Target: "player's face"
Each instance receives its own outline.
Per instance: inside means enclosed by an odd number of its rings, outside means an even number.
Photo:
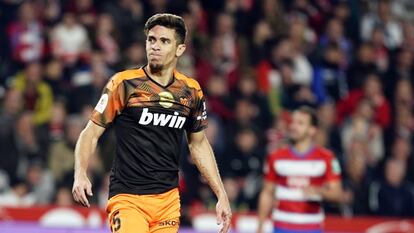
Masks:
[[[311,118],[308,114],[297,111],[293,113],[291,122],[289,126],[289,136],[292,141],[295,142],[303,141],[304,140],[311,136],[313,131],[314,131],[314,128],[311,123]]]
[[[176,59],[181,56],[185,49],[185,44],[178,44],[175,34],[175,30],[160,25],[156,25],[150,30],[148,32],[146,43],[147,60],[151,70],[156,71],[160,71],[168,67],[173,64]]]

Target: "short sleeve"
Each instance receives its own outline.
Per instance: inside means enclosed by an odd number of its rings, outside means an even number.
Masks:
[[[126,96],[124,85],[123,81],[119,81],[120,77],[118,75],[114,75],[109,81],[103,91],[101,97],[91,115],[90,119],[95,123],[105,128],[109,126],[113,121],[122,111],[127,101]]]
[[[330,152],[327,161],[327,169],[328,167],[326,174],[326,182],[340,180],[341,176],[341,168],[339,163],[335,156],[331,153]]]
[[[264,165],[263,172],[265,180],[272,182],[276,182],[276,176],[277,178],[276,172],[273,165],[274,164],[274,160],[272,155],[269,155],[266,160],[266,161]]]
[[[206,128],[207,128],[208,123],[207,118],[207,112],[205,99],[203,93],[201,89],[196,90],[197,93],[195,98],[195,102],[189,116],[188,123],[186,126],[186,131],[191,133],[198,132]]]

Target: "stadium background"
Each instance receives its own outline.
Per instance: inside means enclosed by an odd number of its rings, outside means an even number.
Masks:
[[[413,107],[414,2],[407,0],[384,1],[330,0],[130,0],[36,0],[30,1],[0,0],[0,232],[33,232],[43,213],[58,207],[70,208],[66,220],[76,212],[74,219],[87,214],[80,227],[96,226],[107,199],[108,176],[114,149],[114,135],[109,129],[101,138],[98,150],[91,160],[90,175],[93,181],[93,203],[96,209],[89,211],[76,207],[71,196],[74,145],[108,78],[119,70],[140,66],[146,64],[143,25],[148,17],[157,12],[170,12],[183,16],[188,27],[187,51],[179,61],[178,70],[200,81],[207,98],[209,113],[208,137],[214,149],[227,192],[236,215],[254,217],[261,184],[261,168],[268,152],[286,144],[286,131],[292,109],[304,103],[317,108],[321,126],[315,142],[333,150],[341,163],[345,192],[342,205],[326,203],[325,210],[332,218],[358,221],[365,215],[369,221],[382,221],[384,216],[396,219],[412,219],[414,215],[414,161],[412,148],[414,125]],[[214,212],[215,198],[185,152],[182,156],[181,186],[183,225],[188,231],[198,218],[209,226],[210,217],[205,220],[198,214]],[[401,232],[414,232],[410,222],[403,222]],[[101,232],[78,228],[70,232]],[[353,225],[352,221],[342,226],[344,231]],[[38,228],[36,232],[50,232],[45,228]]]

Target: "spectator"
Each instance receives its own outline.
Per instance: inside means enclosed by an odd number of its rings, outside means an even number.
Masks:
[[[363,84],[370,73],[371,74],[377,72],[377,68],[375,59],[374,48],[372,43],[362,43],[359,47],[357,51],[357,56],[352,63],[348,70],[347,74],[347,78],[349,89],[352,90],[362,88]]]
[[[8,177],[12,180],[17,177],[17,171],[19,160],[18,145],[16,140],[16,136],[15,125],[18,117],[20,113],[23,109],[23,98],[20,92],[11,89],[6,92],[5,97],[3,101],[2,108],[0,108],[0,154],[3,156],[0,156],[0,169],[6,172]]]
[[[53,96],[52,91],[50,87],[43,79],[43,67],[41,63],[36,62],[28,64],[23,72],[17,74],[12,81],[12,88],[22,93],[24,102],[24,109],[33,112],[33,122],[38,126],[46,123],[50,118],[51,111],[53,100]]]
[[[78,116],[73,115],[68,118],[66,122],[65,129],[64,139],[62,140],[56,141],[51,144],[48,156],[48,166],[51,172],[56,183],[63,184],[64,180],[66,174],[72,172],[74,164],[74,151],[77,140],[84,126],[85,122]]]
[[[77,22],[77,19],[73,13],[65,13],[63,17],[63,22],[57,25],[53,30],[51,34],[52,52],[54,56],[62,61],[67,67],[71,67],[77,64],[80,59],[87,59],[90,48],[90,43],[86,29],[82,25]]]
[[[366,41],[371,40],[372,33],[375,27],[378,26],[383,28],[385,36],[385,44],[388,49],[393,49],[398,48],[401,44],[403,39],[402,34],[401,25],[394,19],[390,9],[390,0],[379,0],[377,7],[377,12],[375,13],[368,14],[364,16],[361,22],[361,35],[362,39]]]
[[[30,62],[38,61],[44,57],[44,45],[43,28],[38,18],[37,11],[35,3],[28,1],[24,1],[20,6],[18,12],[18,20],[13,22],[8,25],[8,31],[9,41],[11,49],[13,59],[20,64],[24,64]]]
[[[414,189],[413,185],[404,181],[404,177],[407,169],[405,163],[396,159],[390,159],[386,162],[385,171],[385,179],[383,180],[372,183],[370,187],[370,200],[369,202],[371,211],[376,214],[383,216],[406,217],[414,217]]]
[[[344,200],[345,204],[342,210],[343,214],[352,215],[367,215],[370,213],[368,204],[369,198],[369,185],[372,178],[368,170],[367,162],[366,157],[366,152],[363,143],[359,142],[355,142],[347,151],[347,155],[345,156],[347,159],[345,166],[344,179]]]
[[[30,192],[29,186],[22,180],[14,180],[12,184],[12,188],[4,193],[0,194],[0,206],[15,207],[29,207],[34,205],[35,203],[35,199],[34,195]]]
[[[322,62],[319,66],[315,66],[312,83],[312,87],[313,91],[317,97],[318,104],[322,104],[328,101],[337,101],[343,97],[348,94],[348,86],[346,80],[346,76],[343,68],[341,67],[343,62],[344,56],[344,52],[335,44],[331,44],[325,48]]]
[[[48,170],[44,169],[42,163],[38,161],[34,161],[29,164],[27,169],[26,178],[26,182],[31,192],[35,199],[35,204],[39,205],[50,204],[54,191],[54,180],[51,174]]]
[[[342,143],[342,147],[346,149],[353,145],[358,140],[366,143],[367,149],[366,147],[367,164],[372,167],[376,166],[379,161],[383,158],[384,154],[383,136],[383,132],[381,128],[377,124],[373,123],[374,111],[372,106],[369,101],[363,100],[359,102],[357,108],[347,122],[344,123],[341,135]]]
[[[98,18],[98,23],[96,28],[94,42],[96,47],[100,49],[103,53],[103,58],[104,56],[105,62],[109,65],[115,65],[119,60],[119,34],[114,24],[113,17],[109,14],[101,14]]]
[[[59,207],[70,207],[74,205],[75,204],[73,199],[71,189],[70,187],[62,186],[60,187],[58,187],[55,195],[53,204]]]
[[[353,113],[356,108],[361,100],[366,99],[373,108],[374,113],[373,117],[373,121],[378,124],[381,128],[385,129],[390,126],[391,120],[390,104],[384,95],[379,77],[375,74],[369,74],[365,81],[362,89],[356,89],[352,90],[349,94],[339,101],[337,106],[338,116],[338,120],[340,124],[347,116]]]

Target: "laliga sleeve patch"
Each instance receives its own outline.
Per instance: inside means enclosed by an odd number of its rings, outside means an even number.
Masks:
[[[98,103],[95,108],[95,110],[102,114],[104,111],[107,105],[108,101],[108,94],[103,94],[98,102]]]
[[[334,173],[335,174],[340,174],[341,172],[341,168],[339,163],[337,159],[333,159],[335,160],[332,160],[332,170]]]

